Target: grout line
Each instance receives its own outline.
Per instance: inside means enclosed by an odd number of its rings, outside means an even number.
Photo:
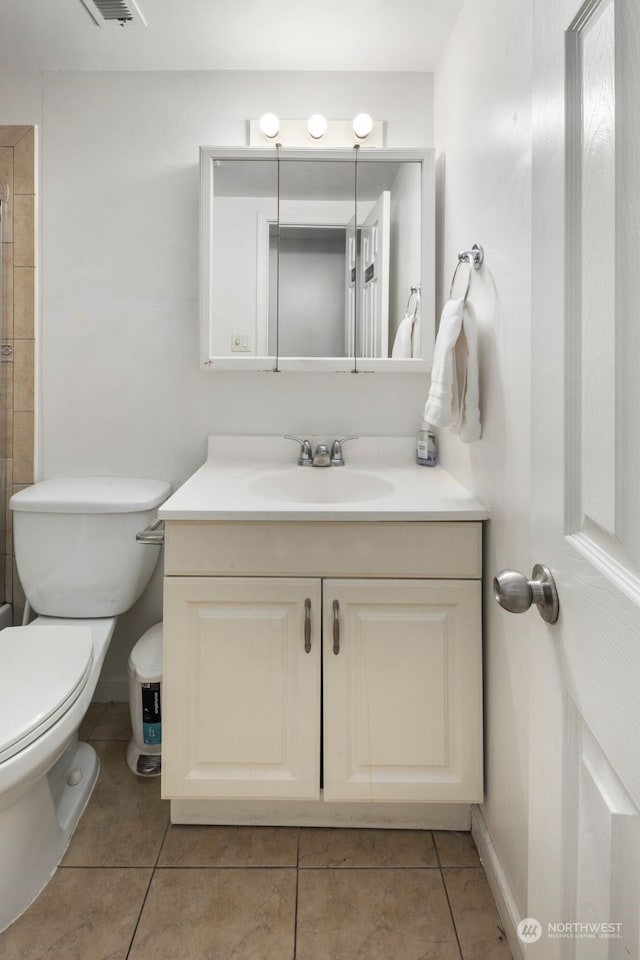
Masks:
[[[147,864],[122,865],[118,864],[90,864],[86,865],[80,864],[60,864],[58,870],[89,870],[93,869],[100,870],[116,870],[120,871],[129,870],[139,870],[154,869],[151,865]]]
[[[324,870],[331,870],[340,871],[345,870],[364,871],[373,870],[377,871],[384,870],[439,870],[439,865],[413,864],[392,864],[346,865],[305,865],[298,868],[302,870],[313,870],[317,871]]]
[[[461,945],[453,912],[450,898],[446,883],[442,864],[436,840],[432,833],[433,843],[440,872],[442,885],[444,890],[452,922],[455,937],[458,948],[460,959],[464,960],[464,956]]]
[[[172,870],[280,870],[284,871],[297,869],[310,872],[349,871],[355,872],[380,871],[435,871],[440,869],[436,866],[414,865],[348,866],[344,867],[322,866],[296,867],[295,863],[285,864],[161,864],[155,864],[149,868],[153,870],[165,871]],[[71,870],[103,869],[130,870],[148,869],[150,865],[132,864],[68,864],[60,865],[60,869]],[[471,867],[456,867],[444,869],[478,869]]]
[[[161,853],[166,837],[171,825],[169,821],[166,825],[154,864],[152,868],[147,887],[130,940],[124,960],[128,960],[146,903],[149,895],[150,889],[157,867]]]
[[[240,864],[225,865],[213,864],[164,864],[157,866],[157,870],[161,871],[178,870],[208,870],[223,871],[246,870],[275,870],[288,871],[297,870],[296,866],[293,862],[292,864],[246,864],[248,865]]]
[[[298,915],[299,880],[300,874],[300,842],[301,828],[298,828],[297,835],[296,864],[296,887],[295,892],[294,915],[293,946],[293,952],[292,956],[293,960],[296,960],[297,950],[297,937]]]

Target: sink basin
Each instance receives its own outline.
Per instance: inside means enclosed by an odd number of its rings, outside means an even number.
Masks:
[[[251,493],[268,500],[314,504],[315,503],[332,503],[359,502],[378,499],[386,496],[393,492],[394,486],[391,482],[381,477],[343,467],[296,467],[291,469],[269,473],[252,479],[247,487]]]

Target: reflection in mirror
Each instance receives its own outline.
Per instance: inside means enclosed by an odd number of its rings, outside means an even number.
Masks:
[[[278,276],[277,316],[270,315],[269,329],[270,343],[274,343],[274,330],[277,329],[277,355],[283,357],[353,357],[354,317],[355,278],[349,256],[355,249],[355,163],[316,159],[290,160],[283,157],[280,162]],[[270,278],[277,272],[270,264]],[[276,255],[274,245],[270,253]]]
[[[416,306],[416,298],[410,298],[411,288],[421,284],[421,167],[419,162],[399,162],[379,161],[367,159],[358,163],[357,192],[358,260],[358,288],[355,342],[355,356],[370,358],[390,357],[396,343],[394,355],[408,358],[420,356],[420,318]],[[397,335],[402,322],[403,330]]]
[[[268,244],[269,224],[277,224],[278,194],[278,164],[275,158],[263,160],[214,159],[211,173],[212,187],[209,270],[210,280],[210,356],[265,356],[274,354],[268,344],[266,320],[269,291],[276,295],[277,284],[270,283],[264,273],[265,254],[258,241],[265,235]]]
[[[201,346],[203,365],[210,367],[265,370],[287,369],[368,370],[426,368],[434,344],[434,246],[433,151],[277,151],[251,148],[222,149],[203,147],[201,151],[201,256],[200,289]],[[410,293],[422,287],[422,298]]]

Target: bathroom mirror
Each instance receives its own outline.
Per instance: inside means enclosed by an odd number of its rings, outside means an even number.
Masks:
[[[377,150],[365,151],[200,148],[201,172],[200,313],[202,366],[209,369],[377,371],[428,369],[434,337],[434,241],[433,152]]]

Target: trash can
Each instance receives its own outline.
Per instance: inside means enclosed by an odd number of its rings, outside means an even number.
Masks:
[[[149,628],[136,643],[131,652],[128,663],[130,712],[133,737],[127,748],[127,762],[133,773],[145,777],[158,776],[161,771],[161,748],[162,736],[161,713],[162,663],[162,645],[163,623],[160,622]]]

